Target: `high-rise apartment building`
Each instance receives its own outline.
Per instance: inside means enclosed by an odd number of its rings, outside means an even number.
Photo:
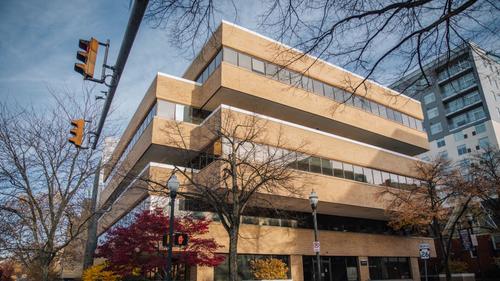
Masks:
[[[451,53],[425,65],[424,69],[429,84],[418,69],[391,86],[391,88],[401,91],[420,100],[425,117],[424,126],[430,142],[430,151],[418,156],[424,159],[431,159],[443,156],[459,163],[467,164],[467,159],[472,153],[477,152],[488,146],[498,148],[500,143],[500,67],[497,57],[490,55],[475,45],[471,44],[458,48]]]
[[[324,280],[360,280],[409,279],[420,280],[418,261],[420,242],[432,244],[432,255],[435,256],[432,239],[413,236],[403,231],[395,231],[387,226],[386,201],[377,198],[377,194],[385,188],[402,188],[420,183],[413,167],[418,159],[413,156],[428,150],[428,140],[421,124],[423,117],[420,103],[371,81],[353,97],[346,82],[359,82],[363,78],[309,55],[291,63],[280,63],[278,54],[288,48],[282,44],[230,23],[223,22],[213,37],[186,71],[182,78],[159,73],[154,79],[114,151],[109,166],[104,172],[104,182],[99,193],[99,205],[108,210],[99,219],[98,234],[101,241],[110,227],[126,224],[137,210],[159,207],[166,208],[168,199],[139,187],[140,182],[125,176],[123,172],[137,174],[163,182],[175,166],[186,166],[199,156],[203,156],[196,167],[198,173],[209,173],[210,162],[206,147],[212,143],[209,136],[203,137],[203,126],[219,122],[223,112],[233,112],[265,120],[270,128],[281,128],[270,132],[280,133],[289,143],[308,143],[292,168],[314,180],[302,183],[305,189],[302,195],[276,196],[269,194],[259,194],[270,201],[279,199],[287,203],[280,213],[288,213],[294,216],[280,216],[272,212],[254,212],[243,217],[238,247],[240,274],[245,281],[254,279],[250,272],[248,260],[270,256],[280,259],[288,265],[290,280],[312,280],[314,259],[312,218],[308,196],[313,188],[319,196],[318,218],[321,261]],[[209,235],[222,245],[221,253],[228,253],[228,237],[217,217],[193,202],[179,197],[176,213],[193,212],[209,215],[214,219]],[[186,269],[186,280],[226,280],[227,263],[214,268],[196,267]],[[166,129],[176,123],[185,138],[182,145],[171,141],[172,137]],[[269,145],[264,137],[260,145]]]

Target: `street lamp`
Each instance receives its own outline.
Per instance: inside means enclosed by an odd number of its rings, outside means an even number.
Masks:
[[[316,216],[317,207],[319,199],[317,194],[314,190],[310,193],[309,198],[311,207],[313,212],[314,230],[314,240],[317,245],[319,243],[318,239],[317,214]],[[317,266],[317,274],[316,281],[321,281],[321,266],[319,248],[316,252]]]
[[[179,186],[179,181],[174,173],[167,182],[167,188],[169,189],[170,201],[170,210],[169,225],[168,248],[168,261],[166,273],[166,280],[168,281],[172,280],[171,272],[172,258],[173,239],[174,227],[174,216],[175,200]]]

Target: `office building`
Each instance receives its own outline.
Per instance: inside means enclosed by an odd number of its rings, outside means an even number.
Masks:
[[[314,259],[311,209],[308,197],[313,188],[319,196],[318,212],[321,261],[325,280],[360,280],[407,279],[420,280],[418,263],[419,243],[426,242],[432,244],[432,255],[436,256],[432,240],[424,237],[416,237],[402,231],[394,231],[388,227],[384,200],[377,200],[377,194],[389,185],[392,189],[420,183],[413,168],[418,159],[413,156],[428,151],[428,141],[422,126],[423,113],[419,102],[368,80],[367,86],[353,96],[349,91],[345,81],[361,81],[362,77],[310,56],[286,64],[277,57],[287,47],[275,41],[228,22],[223,22],[213,37],[188,68],[182,78],[159,73],[154,79],[115,148],[108,167],[104,172],[104,182],[99,194],[99,205],[110,210],[100,217],[98,231],[100,241],[111,227],[126,224],[136,211],[158,207],[167,208],[168,199],[138,187],[139,182],[115,171],[119,169],[163,182],[174,166],[186,166],[200,155],[207,155],[207,149],[215,140],[200,136],[204,126],[220,122],[216,117],[228,112],[265,119],[272,133],[280,133],[290,146],[304,141],[308,146],[301,152],[300,165],[291,168],[314,178],[301,195],[287,197],[261,194],[271,201],[280,198],[288,203],[283,211],[305,219],[293,219],[265,212],[243,216],[238,249],[241,274],[244,280],[251,279],[247,261],[254,258],[270,256],[282,259],[290,269],[289,278],[295,280],[312,280]],[[187,280],[226,280],[227,263],[214,268],[196,267],[188,269]],[[228,253],[227,234],[215,215],[205,210],[214,219],[209,235],[222,245],[221,253]],[[176,212],[203,212],[195,202],[179,198]],[[177,123],[187,141],[178,145],[171,141],[173,135],[166,129]],[[198,173],[208,173],[211,161],[204,161],[196,167]],[[180,156],[184,150],[189,150],[190,160]]]

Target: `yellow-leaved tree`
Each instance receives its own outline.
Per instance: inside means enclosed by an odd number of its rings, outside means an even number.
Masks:
[[[253,274],[256,279],[287,279],[288,268],[286,264],[282,261],[278,259],[274,258],[266,258],[254,260],[250,262],[251,269]]]
[[[105,263],[100,263],[102,264],[95,265],[90,267],[84,271],[82,277],[82,281],[119,281],[120,279],[119,275],[112,271],[106,270],[107,264]]]

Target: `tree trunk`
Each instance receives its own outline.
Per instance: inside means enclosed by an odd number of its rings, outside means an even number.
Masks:
[[[229,236],[229,263],[228,261],[229,267],[229,281],[237,281],[238,279],[237,253],[238,236],[239,230],[239,225],[232,225],[234,226],[230,229]]]

